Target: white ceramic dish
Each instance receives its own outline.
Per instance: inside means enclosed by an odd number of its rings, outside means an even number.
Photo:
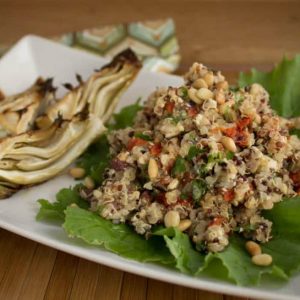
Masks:
[[[36,222],[35,217],[38,210],[37,199],[41,198],[54,199],[55,194],[60,188],[71,186],[74,182],[67,176],[61,176],[44,184],[19,192],[9,199],[0,201],[0,227],[38,242],[71,254],[96,262],[122,270],[176,284],[228,294],[264,299],[300,299],[300,275],[293,278],[284,286],[261,286],[257,288],[245,288],[209,279],[192,277],[152,264],[145,264],[125,259],[99,248],[89,246],[79,241],[67,237],[62,228],[48,223]],[[0,62],[0,87],[7,94],[18,92],[27,87],[39,76],[54,77],[56,85],[67,82],[75,82],[75,73],[79,73],[85,78],[95,69],[104,64],[106,60],[90,54],[68,48],[59,44],[34,36],[27,36],[18,42],[11,51],[4,56]],[[142,71],[134,83],[122,98],[120,107],[135,101],[140,95],[144,98],[154,89],[159,86],[178,85],[183,81],[180,77],[162,74],[158,74]]]

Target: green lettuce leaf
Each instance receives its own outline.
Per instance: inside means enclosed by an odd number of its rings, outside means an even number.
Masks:
[[[254,83],[259,83],[270,93],[270,103],[273,109],[280,115],[284,117],[296,117],[300,115],[300,55],[296,55],[292,60],[285,58],[270,72],[263,72],[253,69],[250,74],[241,73],[239,77],[239,86],[245,86]]]
[[[236,234],[232,236],[229,246],[221,253],[210,253],[205,255],[195,250],[187,234],[173,229],[158,228],[154,235],[148,241],[136,234],[127,224],[114,224],[89,211],[76,207],[67,207],[64,227],[69,236],[79,238],[92,245],[103,245],[106,249],[125,257],[141,261],[155,261],[166,264],[171,264],[175,261],[175,266],[179,271],[196,276],[208,276],[232,282],[242,286],[259,284],[262,276],[267,274],[280,279],[286,279],[292,270],[296,270],[300,262],[299,255],[299,228],[289,230],[300,223],[297,219],[297,213],[293,213],[300,209],[300,199],[286,200],[275,207],[275,213],[269,210],[268,215],[274,222],[274,229],[276,233],[273,240],[267,244],[262,246],[264,252],[269,253],[273,256],[274,264],[268,267],[260,267],[253,264],[250,256],[245,249],[245,240]],[[287,261],[286,253],[291,256]],[[281,225],[285,228],[280,231]],[[164,237],[165,243],[162,239],[158,237]],[[284,241],[282,234],[286,237]],[[172,254],[174,260],[170,259]]]
[[[56,196],[56,201],[52,203],[47,200],[43,199],[39,199],[40,208],[35,220],[41,221],[39,220],[58,221],[63,222],[65,218],[64,210],[71,204],[75,204],[84,209],[88,209],[89,205],[86,201],[81,198],[78,192],[79,185],[72,188],[65,188],[59,191]]]
[[[300,220],[299,216],[300,206],[300,197],[290,199],[287,199],[275,205],[274,209],[266,212],[265,216],[273,222],[273,239],[269,242],[262,245],[263,252],[272,255],[273,259],[273,265],[266,267],[261,267],[253,264],[250,256],[245,249],[245,239],[235,234],[231,237],[229,245],[223,252],[204,255],[194,250],[193,246],[187,235],[178,231],[173,232],[168,230],[159,229],[155,234],[164,235],[167,246],[176,260],[176,266],[180,271],[194,275],[204,275],[230,281],[242,286],[251,285],[256,285],[260,282],[263,275],[269,275],[276,278],[285,280],[297,270],[299,270],[300,262]]]
[[[166,235],[164,237],[167,246],[174,257],[176,261],[176,268],[180,270],[181,272],[189,274],[194,274],[203,266],[205,257],[195,250],[192,245],[189,236],[175,229],[175,235],[171,238]]]
[[[104,171],[108,166],[110,160],[109,145],[106,135],[102,136],[86,150],[83,154],[78,160],[76,164],[79,167],[85,169],[86,175],[90,176],[94,181],[99,186],[103,180]]]
[[[269,267],[258,267],[252,264],[249,257],[244,248],[245,241],[242,239],[235,236],[230,242],[230,246],[223,252],[212,255],[220,259],[229,271],[229,276],[239,284],[245,285],[248,284],[257,284],[259,281],[262,274],[268,273],[284,279],[286,279],[296,271],[299,270],[300,264],[300,220],[299,216],[300,208],[300,197],[296,197],[289,199],[285,199],[281,202],[276,204],[272,210],[266,211],[264,212],[264,216],[273,222],[273,227],[272,231],[273,237],[268,243],[261,245],[263,252],[268,253],[273,257],[273,264]],[[232,253],[236,254],[231,258],[240,258],[235,260],[238,261],[238,265],[234,266],[234,262],[229,260]],[[241,264],[245,266],[238,271]],[[246,271],[242,271],[244,267]],[[238,272],[238,274],[233,273]]]
[[[136,114],[143,108],[140,104],[141,98],[139,98],[134,104],[126,106],[127,107],[122,108],[120,112],[113,115],[112,118],[112,122],[108,125],[109,129],[116,130],[132,126],[133,125]]]
[[[161,237],[154,236],[147,240],[143,237],[137,234],[126,224],[114,224],[109,220],[103,218],[96,214],[81,208],[72,206],[67,208],[65,212],[65,222],[63,226],[69,236],[79,238],[92,245],[103,245],[106,249],[111,251],[124,257],[144,262],[158,262],[164,264],[173,264],[174,260]]]
[[[185,273],[197,276],[206,276],[231,282],[244,286],[249,285],[254,285],[258,284],[263,274],[269,274],[285,280],[286,276],[282,270],[276,266],[264,267],[260,267],[255,265],[251,262],[251,258],[245,249],[245,240],[235,234],[231,239],[229,245],[224,252],[216,253],[210,253],[205,255],[195,250],[187,234],[181,232],[176,229],[174,232],[161,229],[154,233],[160,235],[165,233],[164,237],[167,246],[174,257],[176,262],[175,267],[182,272]]]
[[[273,265],[266,267],[262,267],[254,265],[251,260],[250,256],[245,249],[245,240],[236,234],[230,239],[229,246],[223,252],[215,253],[209,253],[205,258],[205,264],[203,268],[198,271],[197,275],[205,274],[211,272],[210,268],[215,268],[214,274],[223,273],[224,279],[235,283],[238,285],[245,286],[256,285],[260,282],[262,275],[267,274],[283,279],[286,279],[287,277],[281,269],[277,265]],[[213,264],[216,260],[219,260],[219,264]],[[227,270],[226,275],[223,270],[223,267]]]
[[[288,276],[292,275],[295,271],[299,270],[300,264],[300,197],[296,197],[291,199],[287,199],[275,205],[273,209],[265,212],[265,217],[273,222],[273,227],[272,231],[273,239],[266,244],[262,245],[263,251],[270,254],[273,258],[274,264],[281,268]]]

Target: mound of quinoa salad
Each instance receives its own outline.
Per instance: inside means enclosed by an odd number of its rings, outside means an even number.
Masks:
[[[161,224],[167,227],[175,227],[187,233],[199,251],[220,252],[228,245],[231,233],[238,232],[250,240],[264,243],[272,239],[272,223],[261,215],[261,211],[272,209],[273,205],[286,197],[295,196],[300,188],[299,164],[300,150],[300,142],[297,137],[289,134],[289,129],[293,126],[292,121],[281,118],[274,113],[269,105],[269,95],[261,85],[255,84],[242,89],[231,89],[224,77],[219,71],[210,70],[201,64],[195,63],[185,77],[185,85],[178,88],[171,87],[160,89],[152,94],[136,117],[134,127],[111,132],[108,138],[111,146],[112,162],[106,172],[103,184],[91,193],[83,193],[91,203],[92,210],[97,211],[103,217],[117,223],[127,223],[133,226],[136,232],[147,237],[151,232],[153,226]]]

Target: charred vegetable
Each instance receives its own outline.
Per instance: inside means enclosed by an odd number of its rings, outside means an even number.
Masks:
[[[78,75],[79,85],[74,88],[68,84],[69,91],[62,99],[51,103],[35,121],[33,116],[28,124],[35,123],[35,129],[21,134],[0,139],[0,198],[6,198],[24,186],[40,183],[53,177],[62,171],[84,152],[87,147],[100,135],[106,130],[104,124],[110,117],[119,101],[120,96],[135,78],[141,66],[132,50],[126,50],[114,58],[111,63],[95,73],[85,83]],[[17,107],[16,101],[21,97],[16,97],[5,102],[8,107]],[[23,101],[19,101],[20,107],[24,107]],[[29,98],[25,95],[22,99]]]
[[[12,96],[6,97],[0,95],[0,137],[12,136],[23,133],[31,129],[38,114],[42,112],[45,107],[54,100],[54,92],[55,90],[52,85],[52,79],[45,80],[40,77],[30,88],[23,92]]]
[[[77,74],[77,78],[79,85],[74,88],[69,83],[64,86],[70,90],[63,98],[59,100],[53,105],[48,107],[44,115],[38,118],[36,123],[39,128],[49,127],[57,118],[61,118],[65,120],[71,120],[73,116],[83,112],[87,112],[101,118],[104,123],[108,120],[119,101],[121,95],[132,81],[140,67],[139,63],[133,52],[130,50],[126,50],[114,58],[110,64],[93,74],[86,82],[83,82],[81,77]]]

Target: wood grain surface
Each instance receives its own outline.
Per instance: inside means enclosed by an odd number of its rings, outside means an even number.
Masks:
[[[47,36],[104,24],[113,24],[118,22],[173,17],[176,23],[181,52],[183,57],[178,74],[184,73],[193,61],[200,61],[213,67],[223,69],[230,79],[234,80],[238,71],[247,69],[253,66],[266,69],[280,60],[284,54],[291,56],[300,51],[300,2],[279,0],[259,1],[244,0],[240,1],[162,0],[143,1],[139,0],[114,0],[106,1],[88,0],[84,1],[76,0],[0,0],[0,43],[14,42],[25,34],[31,33]],[[187,299],[210,300],[237,300],[242,298],[229,296],[182,287],[134,275],[94,263],[63,253],[0,229],[0,299],[30,299],[93,299],[108,300],[121,299],[128,300]]]

